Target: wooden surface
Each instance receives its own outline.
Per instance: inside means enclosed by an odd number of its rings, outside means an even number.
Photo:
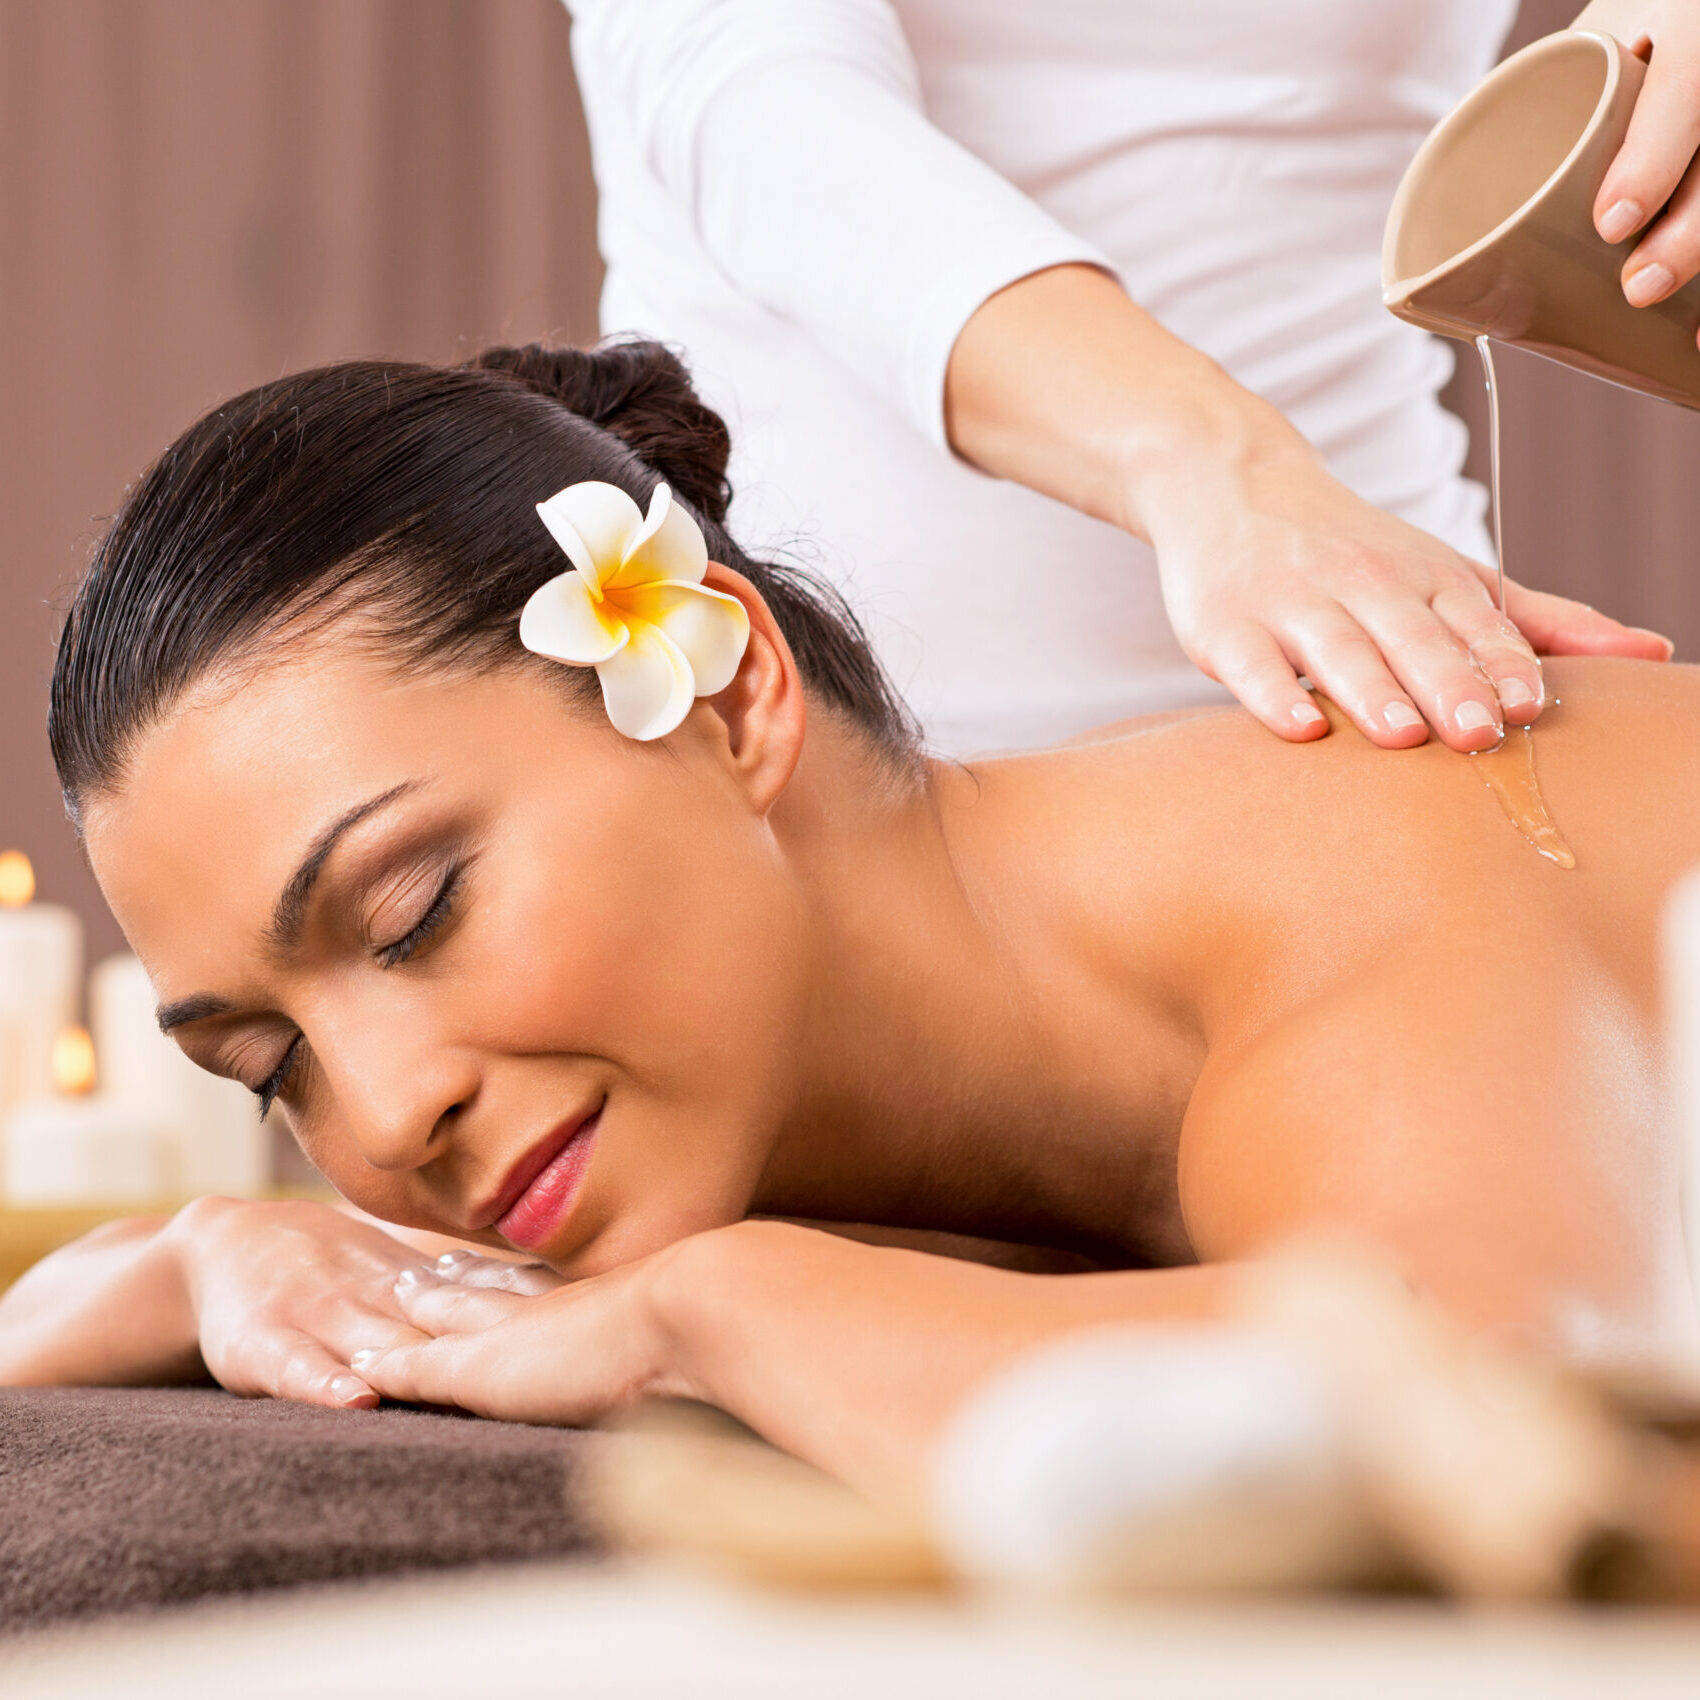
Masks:
[[[166,1203],[155,1208],[133,1204],[119,1206],[20,1211],[0,1209],[0,1288],[10,1284],[36,1261],[107,1221],[128,1216],[169,1213],[178,1206]]]
[[[0,1208],[0,1288],[4,1288],[42,1257],[108,1221],[136,1216],[171,1215],[186,1201],[178,1198],[153,1204],[130,1203],[49,1210],[15,1210]],[[281,1198],[334,1199],[334,1194],[311,1188],[284,1188],[272,1195]]]

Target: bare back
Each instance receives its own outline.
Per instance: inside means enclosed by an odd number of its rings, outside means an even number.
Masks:
[[[1629,1352],[1683,1324],[1688,1303],[1676,1209],[1676,1150],[1660,1055],[1658,922],[1670,884],[1700,862],[1700,670],[1610,661],[1551,662],[1551,706],[1533,736],[1539,787],[1577,862],[1560,869],[1514,828],[1474,761],[1433,744],[1413,752],[1381,752],[1344,725],[1321,745],[1284,747],[1237,710],[1171,721],[1051,758],[1119,798],[1077,838],[1062,834],[1062,875],[1113,914],[1105,881],[1091,871],[1115,827],[1188,907],[1204,1053],[1175,1142],[1176,1210],[1201,1261],[1244,1256],[1295,1232],[1325,1228],[1370,1235],[1452,1305],[1576,1351]]]

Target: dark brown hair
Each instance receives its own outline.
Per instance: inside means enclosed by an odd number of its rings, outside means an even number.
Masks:
[[[497,667],[529,659],[517,640],[517,617],[533,590],[566,567],[533,506],[567,485],[595,478],[621,487],[645,508],[655,484],[665,481],[703,527],[711,557],[750,577],[772,610],[817,705],[854,723],[881,753],[908,760],[916,748],[912,724],[853,616],[833,589],[787,564],[750,559],[727,532],[729,435],[721,418],[697,397],[679,358],[656,342],[616,341],[594,349],[494,348],[458,368],[354,360],[296,374],[249,391],[209,413],[176,441],[135,486],[97,550],[61,632],[52,684],[48,734],[72,818],[87,795],[117,787],[133,740],[199,678],[256,654],[268,639],[304,620],[356,611],[401,665]],[[597,684],[588,669],[558,670],[592,698]]]

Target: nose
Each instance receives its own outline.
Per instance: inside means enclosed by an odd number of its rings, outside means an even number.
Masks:
[[[476,1096],[480,1078],[474,1055],[413,1023],[367,1027],[344,1021],[331,1033],[315,1036],[314,1052],[333,1100],[330,1118],[353,1151],[372,1169],[392,1173],[418,1169],[441,1154],[454,1121]]]

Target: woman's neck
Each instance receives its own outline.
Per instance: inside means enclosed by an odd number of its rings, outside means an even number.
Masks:
[[[1096,789],[1029,762],[929,766],[923,783],[870,783],[865,762],[841,744],[815,739],[773,821],[806,891],[813,929],[811,986],[799,1048],[800,1087],[757,1194],[759,1211],[932,1228],[1169,1261],[1187,1254],[1174,1205],[1174,1141],[1203,1052],[1169,956],[1178,895],[1147,874],[1133,845],[1110,874],[1125,922],[1112,942],[1081,928],[1095,895],[1058,886],[1055,848],[1076,839]]]

